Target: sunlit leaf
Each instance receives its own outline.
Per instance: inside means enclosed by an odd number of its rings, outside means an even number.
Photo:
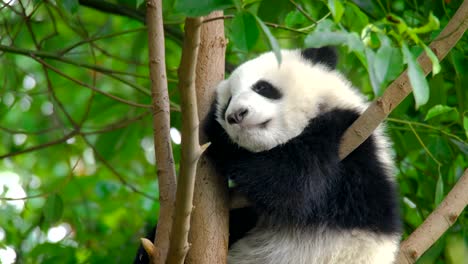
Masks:
[[[380,87],[380,83],[378,80],[377,75],[376,77],[375,55],[374,51],[371,48],[367,47],[365,49],[365,53],[368,66],[369,79],[370,79],[372,87],[373,90],[375,95],[379,95],[381,94]]]
[[[342,17],[344,12],[344,8],[341,0],[328,0],[328,6],[336,23],[339,23]]]
[[[364,50],[364,46],[357,33],[353,32],[349,33],[341,31],[342,32],[327,32],[315,31],[306,36],[305,42],[305,46],[312,47],[316,48],[330,45],[335,46],[346,45],[350,51],[363,52]]]
[[[439,115],[447,113],[456,110],[455,108],[444,105],[436,105],[429,109],[429,110],[426,115],[425,120],[428,120]]]
[[[427,55],[431,61],[432,63],[432,76],[433,76],[439,73],[441,69],[441,67],[439,63],[439,61],[437,57],[433,52],[428,46],[424,45],[424,49]]]
[[[406,44],[402,44],[402,51],[408,66],[408,74],[409,78],[412,88],[415,100],[416,106],[418,108],[428,102],[429,96],[429,88],[423,72],[417,61],[411,53]]]

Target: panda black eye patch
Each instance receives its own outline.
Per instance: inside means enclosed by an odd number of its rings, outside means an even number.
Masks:
[[[282,98],[282,95],[280,91],[270,83],[266,81],[262,80],[259,81],[253,85],[252,90],[260,95],[270,99],[277,100]]]

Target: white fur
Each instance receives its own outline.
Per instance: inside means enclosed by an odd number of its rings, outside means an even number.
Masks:
[[[239,66],[228,79],[221,82],[217,88],[217,120],[227,132],[233,141],[252,152],[258,152],[268,150],[286,142],[300,134],[308,123],[310,119],[316,116],[321,112],[335,108],[352,109],[362,113],[366,108],[368,104],[362,95],[338,72],[318,64],[313,65],[302,57],[300,50],[282,50],[282,62],[279,66],[272,51],[264,54]],[[254,92],[251,88],[258,80],[265,80],[271,83],[281,90],[283,98],[279,100],[273,100],[265,98]],[[393,162],[387,150],[390,145],[383,134],[383,129],[379,128],[374,132],[377,146],[382,151],[378,151],[379,158],[392,175]],[[246,108],[250,111],[242,124],[227,124],[225,117],[241,108]],[[225,107],[232,95],[231,100],[225,116],[221,116],[221,112]],[[271,119],[266,128],[262,128],[258,125]]]
[[[337,107],[355,109],[361,112],[366,104],[363,97],[352,87],[350,83],[337,72],[318,64],[314,65],[302,58],[299,50],[282,50],[282,62],[279,66],[274,55],[270,52],[262,55],[239,66],[228,79],[220,83],[217,89],[218,105],[217,119],[233,140],[242,147],[254,152],[264,151],[286,142],[300,134],[308,123],[310,119],[318,115],[322,111]],[[282,92],[283,98],[279,100],[273,100],[263,97],[252,90],[252,86],[259,80],[264,80],[270,82]],[[246,108],[250,111],[241,124],[228,124],[225,119],[227,115],[235,112],[241,108]],[[226,112],[226,116],[221,116],[221,112],[232,95],[232,98]],[[268,120],[271,120],[265,129],[258,125]]]
[[[398,247],[399,241],[399,236],[381,235],[366,231],[359,230],[345,231],[332,230],[328,228],[319,228],[315,230],[305,229],[278,230],[254,228],[250,234],[233,245],[229,251],[228,260],[228,264],[388,264],[393,263]]]

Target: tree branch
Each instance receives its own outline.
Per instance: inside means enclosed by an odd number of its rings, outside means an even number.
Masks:
[[[343,159],[359,146],[363,142],[369,137],[372,133],[401,101],[412,92],[408,76],[406,69],[385,91],[383,95],[371,104],[359,118],[347,129],[342,138],[339,153],[340,158]],[[438,36],[429,46],[440,61],[443,59],[463,35],[468,26],[468,1],[463,1],[461,5],[455,14],[450,20],[442,32]],[[432,63],[425,52],[418,57],[418,62],[422,69],[425,75],[429,74],[432,69]]]
[[[397,257],[397,264],[407,264],[414,263],[429,247],[435,243],[439,238],[449,227],[453,225],[468,203],[468,169],[466,169],[463,175],[441,203],[411,235],[406,240],[401,243],[400,251]]]
[[[188,264],[204,264],[208,263],[225,264],[228,247],[228,215],[229,209],[228,205],[227,184],[226,178],[219,176],[203,154],[198,163],[197,174],[195,181],[194,200],[195,209],[192,213],[190,227],[189,239],[191,246],[185,261]],[[198,115],[201,121],[205,118],[211,106],[214,96],[215,87],[224,77],[225,56],[226,41],[224,37],[224,20],[218,20],[208,23],[204,23],[201,28],[201,40],[199,50],[196,72],[196,84]],[[223,12],[217,11],[204,18],[205,19],[222,16]],[[206,142],[206,136],[200,129],[200,141],[202,144]]]
[[[165,263],[170,241],[170,233],[172,224],[176,190],[176,176],[175,167],[170,136],[170,106],[167,83],[167,78],[165,60],[165,52],[162,10],[162,0],[147,0],[147,7],[148,38],[149,54],[149,62],[153,110],[153,118],[154,140],[158,180],[160,195],[160,215],[158,219],[157,231],[157,235],[154,242],[155,249],[152,261],[154,263]]]
[[[143,108],[151,108],[151,106],[149,105],[137,103],[126,100],[119,97],[105,92],[98,89],[79,80],[67,75],[60,70],[47,63],[43,60],[37,57],[33,56],[33,60],[34,59],[48,69],[49,69],[60,75],[65,78],[77,84],[87,88],[93,91],[106,96],[112,99],[117,101],[128,105],[131,106]]]
[[[180,173],[178,179],[174,220],[172,227],[170,246],[168,256],[168,263],[175,264],[183,264],[190,246],[188,242],[188,236],[190,228],[190,221],[193,205],[193,197],[197,164],[202,152],[199,143],[199,136],[198,134],[199,122],[197,110],[197,101],[195,90],[195,70],[197,62],[198,51],[200,40],[200,34],[201,18],[187,18],[185,22],[185,34],[181,60],[179,68],[179,91],[181,99],[182,128],[181,133],[182,138],[181,147]]]
[[[85,6],[107,13],[124,16],[138,21],[146,25],[145,16],[145,11],[143,10],[133,9],[127,6],[118,5],[107,1],[101,0],[79,0],[79,3],[84,6]],[[164,31],[170,36],[180,45],[183,37],[182,33],[180,31],[170,27],[164,27]]]

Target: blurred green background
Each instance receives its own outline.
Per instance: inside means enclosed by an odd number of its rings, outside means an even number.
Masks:
[[[143,0],[2,0],[0,4],[0,263],[129,263],[133,259],[141,237],[156,220],[158,208],[149,87],[147,33],[144,21],[145,5]],[[229,41],[226,56],[227,75],[236,65],[278,45],[282,48],[298,48],[336,44],[340,50],[339,69],[372,101],[409,65],[414,70],[410,77],[417,91],[404,100],[387,121],[387,130],[393,141],[406,237],[416,228],[442,200],[468,166],[468,88],[467,38],[466,34],[441,63],[436,75],[431,74],[425,79],[414,65],[415,59],[440,32],[461,4],[461,0],[336,1],[282,0],[209,0],[203,1],[169,0],[164,2],[166,53],[170,98],[172,103],[171,134],[177,165],[180,158],[180,114],[178,110],[177,68],[180,61],[184,16],[204,15],[215,9],[224,9],[226,36]],[[467,215],[465,211],[451,228],[417,263],[465,263],[468,258]]]

